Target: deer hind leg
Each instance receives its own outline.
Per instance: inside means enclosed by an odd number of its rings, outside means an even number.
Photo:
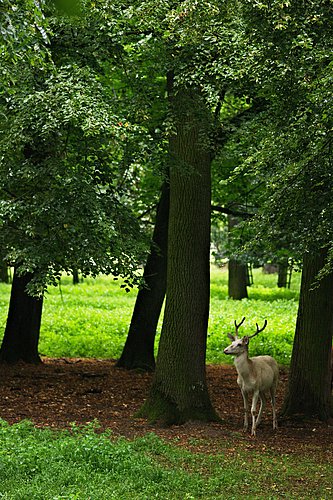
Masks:
[[[272,406],[273,420],[273,428],[274,430],[278,428],[278,425],[276,411],[276,405],[275,396],[276,388],[275,386],[270,389],[271,402]]]
[[[246,392],[241,389],[242,397],[243,395],[244,409],[244,423],[243,430],[246,431],[247,431],[248,427],[248,418],[249,410],[248,395]]]
[[[253,395],[251,408],[252,422],[252,426],[251,435],[255,436],[256,434],[256,419],[255,417],[257,404],[259,396],[259,391],[255,391]]]
[[[258,416],[256,420],[256,427],[258,426],[261,421],[263,411],[266,404],[266,397],[264,393],[259,393],[260,400],[261,402],[259,411]]]

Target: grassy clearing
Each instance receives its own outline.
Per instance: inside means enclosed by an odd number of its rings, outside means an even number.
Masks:
[[[304,445],[302,455],[277,453],[264,445],[261,450],[250,448],[236,435],[230,437],[230,441],[217,438],[213,448],[221,450],[213,455],[192,453],[174,444],[167,444],[153,434],[130,441],[113,437],[111,431],[99,434],[93,424],[82,429],[75,427],[70,431],[35,428],[30,422],[24,421],[12,426],[0,420],[0,500],[92,500],[121,499],[150,500],[154,498],[167,499],[272,499],[287,498],[291,499],[332,498],[332,483],[333,466],[322,451],[318,457]],[[117,357],[122,349],[135,300],[135,292],[126,295],[117,283],[105,277],[87,281],[75,288],[67,277],[63,281],[60,294],[59,289],[52,289],[46,298],[41,337],[41,352],[50,356],[74,356]],[[296,314],[299,280],[294,280],[293,290],[276,290],[275,285],[276,276],[255,275],[257,286],[250,289],[250,299],[239,302],[227,299],[227,273],[214,269],[212,276],[212,293],[208,351],[208,362],[226,362],[220,351],[227,342],[225,332],[229,330],[235,318],[248,317],[243,333],[251,332],[256,321],[261,322],[267,317],[269,325],[257,341],[253,341],[252,353],[260,351],[264,343],[266,353],[268,348],[284,362],[288,361]],[[1,325],[5,324],[10,286],[0,285],[0,303]]]
[[[156,498],[167,499],[218,499],[263,498],[267,499],[288,498],[331,498],[333,465],[327,462],[319,463],[306,458],[277,454],[268,450],[259,451],[229,448],[227,442],[223,443],[222,452],[213,456],[190,452],[164,442],[152,433],[131,442],[124,439],[113,440],[110,433],[96,434],[92,426],[83,429],[73,428],[72,432],[36,429],[27,421],[11,426],[0,420],[0,499],[25,500],[29,498],[36,500],[109,499],[131,499],[140,500]]]
[[[135,289],[128,293],[121,289],[118,282],[108,277],[102,276],[95,280],[87,279],[81,284],[73,286],[70,277],[64,277],[60,288],[51,288],[45,299],[40,340],[40,352],[44,355],[52,357],[77,357],[118,358],[121,353],[126,337],[136,297]],[[228,343],[226,332],[232,330],[234,320],[246,316],[247,320],[242,329],[243,334],[254,332],[256,322],[262,323],[266,317],[269,325],[265,331],[251,342],[251,355],[264,353],[274,355],[280,364],[287,364],[290,359],[297,309],[298,293],[300,277],[295,273],[291,290],[279,289],[276,286],[277,275],[265,275],[259,270],[255,270],[254,275],[255,284],[249,290],[249,299],[240,301],[229,300],[227,296],[227,272],[212,267],[210,319],[207,354],[207,363],[228,363],[232,360],[223,354],[223,349]],[[10,289],[10,285],[0,284],[0,318],[1,336],[5,325]]]

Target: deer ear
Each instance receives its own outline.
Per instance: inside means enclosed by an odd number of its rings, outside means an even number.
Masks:
[[[228,338],[232,341],[235,341],[236,339],[236,338],[233,334],[229,333],[227,333]]]
[[[248,345],[249,343],[249,338],[248,336],[244,336],[242,339],[242,344],[244,345]]]

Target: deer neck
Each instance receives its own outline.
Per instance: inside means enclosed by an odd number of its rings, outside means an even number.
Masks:
[[[234,363],[235,365],[238,373],[243,377],[251,374],[253,370],[252,366],[252,362],[249,358],[247,349],[236,357],[235,356]]]

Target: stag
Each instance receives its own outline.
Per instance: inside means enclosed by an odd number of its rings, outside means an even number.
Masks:
[[[279,371],[277,363],[271,356],[266,355],[249,358],[248,354],[249,340],[257,335],[265,329],[268,324],[266,319],[261,329],[256,322],[256,332],[252,335],[248,336],[238,337],[238,330],[245,320],[245,316],[239,324],[235,321],[235,334],[228,333],[228,336],[232,342],[223,352],[226,354],[235,356],[234,363],[236,367],[238,374],[237,382],[240,388],[243,397],[244,405],[244,431],[248,430],[249,401],[249,397],[252,393],[252,403],[251,407],[252,423],[251,435],[255,436],[257,427],[260,422],[267,398],[269,392],[273,411],[273,429],[277,429],[277,420],[275,402],[276,389],[278,381]],[[259,398],[261,403],[257,419],[256,416],[256,409]]]

